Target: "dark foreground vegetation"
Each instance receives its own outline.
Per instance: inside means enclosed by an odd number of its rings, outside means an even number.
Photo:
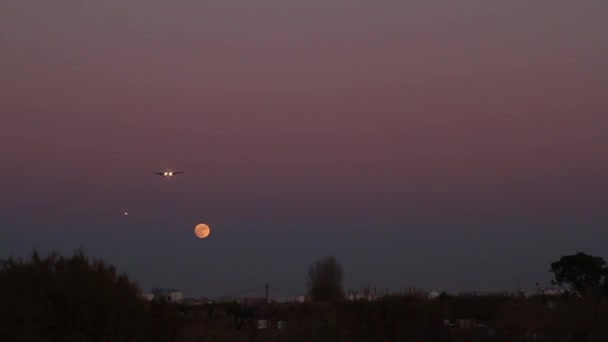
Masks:
[[[148,303],[140,299],[138,287],[123,274],[118,274],[115,268],[100,260],[90,260],[80,251],[68,259],[55,253],[42,258],[35,251],[29,261],[9,259],[0,261],[0,341],[132,341],[171,340],[176,332],[171,330],[175,325],[171,318],[170,309],[163,305]]]
[[[123,274],[117,274],[115,268],[99,260],[90,260],[80,252],[68,258],[55,254],[42,258],[34,253],[30,260],[5,260],[0,262],[0,341],[608,341],[608,303],[604,276],[587,277],[575,258],[567,258],[551,265],[558,281],[570,286],[563,296],[525,296],[521,295],[451,296],[445,294],[433,299],[421,291],[413,290],[382,296],[373,300],[343,300],[339,290],[331,290],[337,295],[326,300],[301,303],[263,303],[251,305],[235,303],[171,304],[160,302],[148,302],[140,298],[140,290]],[[598,264],[605,269],[605,264],[578,256],[596,274]],[[336,268],[336,261],[331,259],[332,269]],[[567,274],[574,269],[572,278]],[[340,282],[342,277],[332,277]]]
[[[298,303],[284,304],[272,303],[254,308],[245,308],[236,304],[210,304],[196,307],[178,306],[180,338],[185,341],[414,341],[608,341],[608,304],[605,299],[570,299],[562,298],[552,299],[540,297],[529,299],[504,296],[458,297],[447,297],[431,300],[421,294],[411,293],[384,297],[374,301],[361,300],[332,303]],[[260,320],[268,320],[267,329],[258,329],[256,323]],[[279,322],[285,322],[284,328],[280,329]]]

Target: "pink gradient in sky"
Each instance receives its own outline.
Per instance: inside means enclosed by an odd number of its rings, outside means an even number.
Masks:
[[[278,223],[353,222],[364,220],[396,222],[435,222],[434,230],[447,231],[453,220],[461,223],[532,217],[545,223],[536,228],[549,232],[553,221],[579,219],[605,226],[608,194],[608,3],[604,1],[539,0],[535,1],[288,1],[46,1],[10,0],[0,3],[0,110],[1,214],[7,221],[76,223],[122,211],[139,212],[150,221],[171,216],[194,219],[203,216],[221,224],[269,222],[268,232],[282,229]],[[150,174],[165,168],[187,171],[168,183]],[[175,225],[164,230],[193,230]],[[492,226],[478,228],[491,234]],[[608,242],[608,233],[596,238]]]

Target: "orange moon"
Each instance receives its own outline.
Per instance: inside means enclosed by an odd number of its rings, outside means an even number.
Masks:
[[[207,224],[201,223],[196,226],[194,230],[195,232],[195,234],[198,238],[203,239],[208,237],[210,233],[210,228]]]

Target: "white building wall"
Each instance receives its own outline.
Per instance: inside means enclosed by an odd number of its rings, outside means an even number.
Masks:
[[[183,294],[180,292],[171,292],[170,295],[170,300],[168,301],[178,303],[182,301],[183,299]]]
[[[141,295],[143,299],[147,300],[148,301],[152,301],[154,298],[154,294],[150,293],[145,293]]]

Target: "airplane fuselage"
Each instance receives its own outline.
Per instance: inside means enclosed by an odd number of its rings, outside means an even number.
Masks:
[[[175,176],[175,175],[183,173],[184,172],[163,171],[165,172],[157,172],[153,173],[156,174],[160,175],[165,178],[169,178]]]

